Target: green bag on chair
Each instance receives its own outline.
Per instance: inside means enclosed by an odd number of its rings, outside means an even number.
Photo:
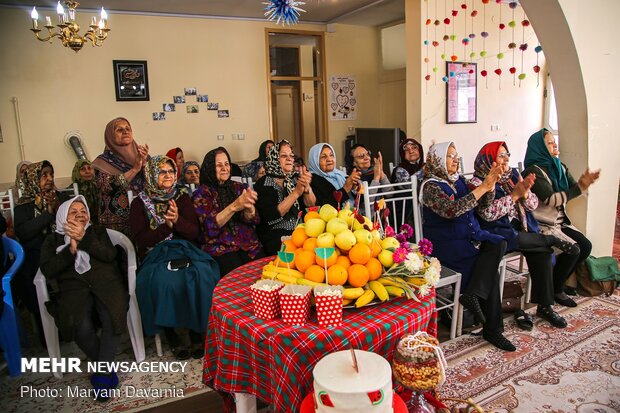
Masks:
[[[586,260],[586,264],[592,281],[614,281],[620,282],[620,271],[618,261],[613,257],[599,257],[589,256]]]

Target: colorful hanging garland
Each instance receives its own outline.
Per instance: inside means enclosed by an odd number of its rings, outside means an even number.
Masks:
[[[543,50],[539,43],[539,45],[534,49],[536,53],[536,64],[533,68],[534,71],[537,75],[537,87],[539,86],[540,74],[539,74],[541,69],[539,65],[539,55],[542,50]]]
[[[429,46],[430,42],[429,37],[429,25],[432,23],[429,17],[428,4],[428,0],[424,0],[426,4],[426,27],[425,25],[426,36],[424,41],[425,49],[425,56],[424,60],[426,67],[426,73],[425,78],[426,82],[425,84],[426,88],[425,93],[428,94],[428,82],[431,78],[429,71]]]
[[[476,9],[473,9],[470,14],[471,18],[471,31],[468,36],[471,42],[471,51],[469,55],[470,60],[472,63],[475,57],[476,57],[476,53],[474,50],[474,40],[476,36],[474,26],[474,18],[477,16],[478,12]],[[472,0],[472,9],[474,6],[474,0]]]
[[[504,57],[504,53],[500,50],[502,50],[502,32],[506,26],[502,21],[502,9],[501,0],[495,0],[499,6],[499,20],[500,22],[498,27],[500,29],[498,37],[498,52],[496,56],[497,58],[497,63],[498,67],[495,69],[495,73],[498,75],[499,83],[499,90],[501,90],[501,77],[502,71],[500,62]]]
[[[480,51],[480,55],[483,59],[483,69],[480,74],[485,78],[485,87],[488,88],[488,79],[487,75],[488,73],[486,69],[486,59],[487,55],[486,46],[486,40],[489,34],[486,30],[486,15],[487,5],[490,0],[482,0],[483,6],[483,31],[481,32],[482,42],[482,50]]]
[[[528,45],[525,41],[525,31],[528,26],[529,28],[530,22],[526,18],[525,13],[523,13],[523,20],[521,21],[522,29],[522,40],[521,44],[519,48],[521,52],[521,63],[520,74],[518,75],[519,83],[519,87],[521,86],[521,82],[527,77],[524,71],[524,54],[528,47]]]
[[[294,24],[298,23],[300,12],[306,12],[298,6],[305,5],[305,2],[290,0],[269,0],[271,1],[261,3],[266,5],[264,14],[270,22],[276,20],[276,24],[280,24],[281,20],[283,25],[288,24]]]
[[[513,85],[517,84],[516,83],[516,78],[515,55],[516,46],[515,39],[515,29],[516,25],[515,18],[515,10],[518,5],[516,2],[509,2],[509,6],[512,11],[512,17],[511,21],[509,21],[508,25],[511,29],[511,41],[508,46],[512,53],[512,64],[510,68],[509,67],[509,71],[513,76]]]

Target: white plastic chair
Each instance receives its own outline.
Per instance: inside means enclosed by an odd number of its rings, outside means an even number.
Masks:
[[[395,167],[393,162],[389,162],[388,167],[389,165],[389,171],[391,177],[393,171]]]
[[[0,194],[0,213],[13,219],[13,213],[15,205],[15,201],[13,196],[13,192],[10,188],[4,193]]]
[[[417,193],[418,193],[418,177],[412,176],[410,181],[406,183],[401,183],[381,185],[372,188],[383,189],[381,193],[377,192],[369,195],[368,184],[364,181],[364,207],[367,215],[370,219],[371,203],[383,197],[390,197],[384,200],[391,212],[388,218],[389,224],[397,230],[405,222],[407,210],[409,205],[413,215],[413,221],[416,243],[422,238],[422,222]],[[436,296],[436,312],[448,308],[452,308],[452,318],[450,332],[450,339],[457,337],[457,328],[459,317],[459,309],[458,300],[461,282],[461,274],[442,265],[441,277],[435,289],[438,289],[452,285],[453,289],[452,297]],[[396,206],[399,206],[400,214],[397,213]]]
[[[121,246],[125,251],[127,255],[128,266],[127,270],[129,299],[129,307],[127,315],[127,324],[128,330],[137,363],[143,361],[145,357],[144,341],[141,318],[137,300],[135,295],[136,273],[137,268],[135,250],[130,240],[123,234],[115,230],[107,229],[108,234],[113,244]],[[45,338],[50,359],[61,359],[58,329],[53,318],[48,312],[45,304],[49,299],[49,295],[46,283],[46,279],[40,269],[34,279]],[[62,373],[58,372],[53,372],[54,376],[58,378],[62,378]]]

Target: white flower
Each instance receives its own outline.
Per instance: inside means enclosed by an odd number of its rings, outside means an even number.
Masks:
[[[418,253],[411,252],[408,253],[404,262],[405,267],[413,274],[417,274],[423,268],[424,264],[423,260]]]
[[[418,295],[422,297],[424,297],[430,293],[430,289],[431,287],[426,284],[424,284],[418,287]]]
[[[439,280],[440,278],[440,274],[436,267],[432,266],[426,270],[424,276],[427,284],[431,286],[435,286]]]

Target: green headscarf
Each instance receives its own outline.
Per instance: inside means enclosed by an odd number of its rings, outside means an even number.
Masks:
[[[545,134],[550,131],[544,128],[530,136],[524,162],[526,168],[532,165],[539,166],[545,168],[550,179],[551,179],[554,191],[559,192],[563,192],[569,190],[568,180],[563,166],[559,158],[552,156],[547,149],[544,139]]]
[[[72,171],[72,182],[77,183],[79,194],[84,196],[90,211],[91,222],[98,223],[98,192],[96,184],[96,177],[97,171],[93,166],[93,179],[89,181],[83,179],[80,174],[80,169],[85,165],[92,165],[91,161],[84,159],[76,161]]]

